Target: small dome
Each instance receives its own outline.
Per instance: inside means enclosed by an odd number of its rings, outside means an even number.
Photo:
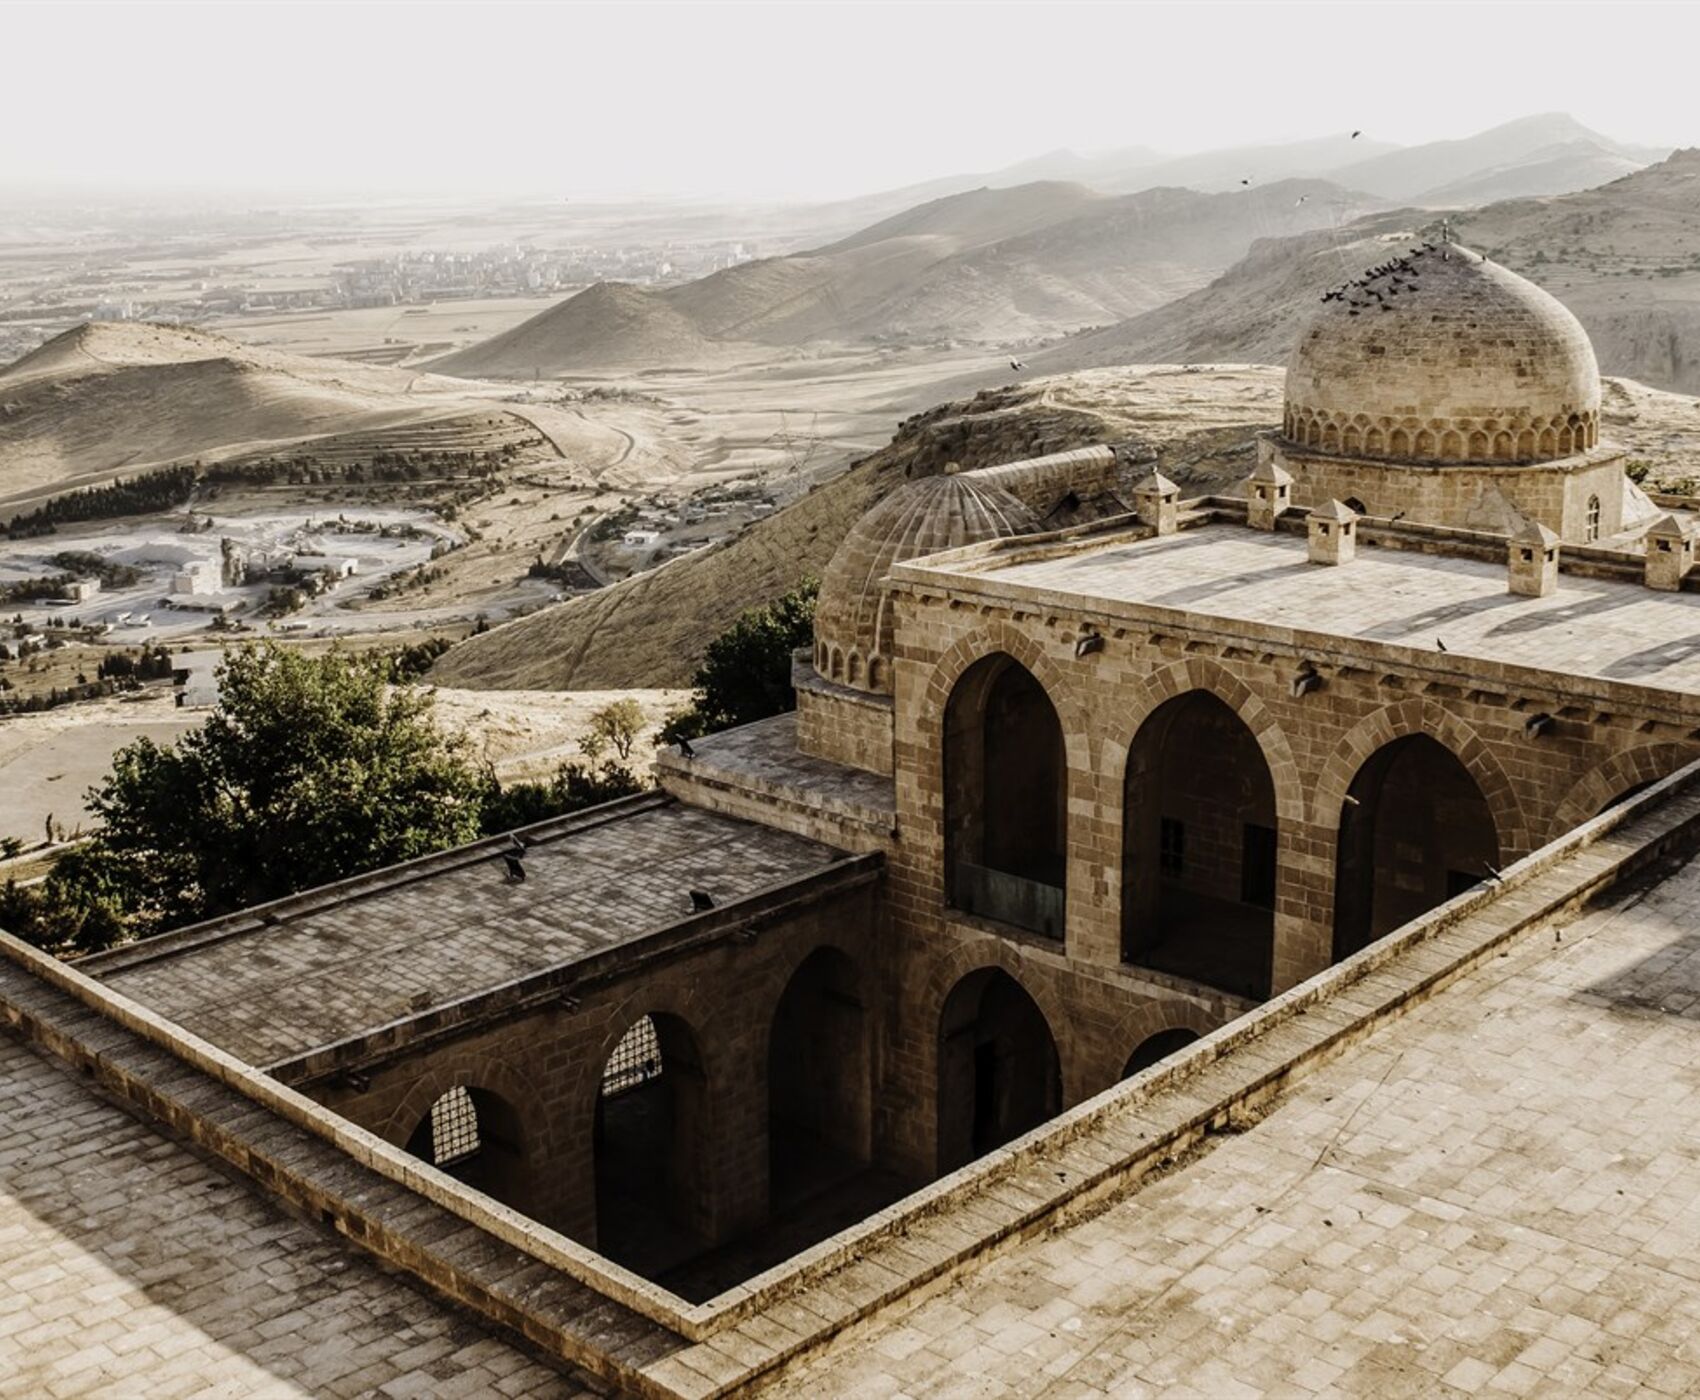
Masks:
[[[1600,380],[1593,349],[1584,328],[1559,301],[1526,279],[1457,244],[1426,244],[1390,254],[1388,261],[1324,296],[1324,304],[1303,333],[1288,365],[1283,436],[1298,448],[1343,456],[1428,463],[1548,461],[1585,451],[1598,443]]]
[[[891,623],[883,581],[894,564],[976,542],[1034,532],[1042,528],[1037,518],[1018,498],[1003,490],[980,483],[972,474],[946,474],[907,483],[866,512],[842,541],[824,572],[815,618],[816,667],[824,677],[867,690],[890,692]]]

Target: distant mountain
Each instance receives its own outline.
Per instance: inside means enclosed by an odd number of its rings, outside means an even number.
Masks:
[[[1700,150],[1688,150],[1597,189],[1556,196],[1506,201],[1452,215],[1451,224],[1465,242],[1537,282],[1567,304],[1589,331],[1603,370],[1662,388],[1700,394]],[[1035,372],[1055,373],[1099,366],[1142,363],[1283,362],[1322,290],[1355,274],[1435,220],[1433,211],[1406,210],[1367,217],[1348,226],[1260,242],[1239,262],[1203,289],[1114,325],[1075,336],[1030,359]]]
[[[1218,194],[1166,188],[1109,198],[1077,184],[1046,182],[966,192],[923,203],[816,250],[744,264],[680,286],[652,291],[599,285],[511,330],[438,361],[433,368],[458,375],[522,377],[637,367],[712,365],[766,347],[867,340],[1022,342],[1124,317],[1187,293],[1229,265],[1257,239],[1347,222],[1377,203],[1325,183],[1294,181]]]
[[[1603,185],[1641,169],[1646,164],[1591,140],[1578,139],[1543,148],[1522,160],[1480,171],[1462,180],[1427,192],[1419,202],[1431,206],[1477,206],[1501,200],[1570,193]]]
[[[1523,191],[1504,184],[1517,168],[1531,164],[1552,166],[1555,148],[1585,145],[1616,156],[1635,168],[1664,157],[1669,151],[1627,146],[1590,130],[1565,113],[1549,113],[1519,119],[1463,139],[1432,142],[1393,151],[1330,169],[1328,179],[1387,199],[1428,205],[1455,202],[1455,190],[1476,186],[1475,194],[1465,198],[1501,198],[1523,193],[1566,193],[1589,186],[1596,171],[1585,162],[1577,163],[1577,177],[1586,183]]]

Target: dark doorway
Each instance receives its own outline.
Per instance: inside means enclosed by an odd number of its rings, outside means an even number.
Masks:
[[[673,1016],[655,1015],[639,1018],[609,1057],[598,1093],[594,1131],[598,1251],[614,1261],[651,1277],[693,1255],[705,1245],[709,1227],[704,1177],[707,1083],[696,1040],[686,1025]]]
[[[528,1214],[532,1212],[531,1187],[517,1112],[502,1097],[478,1088],[457,1085],[441,1095],[419,1122],[407,1143],[407,1151],[469,1186]]]
[[[1167,701],[1147,718],[1131,745],[1124,786],[1123,956],[1126,961],[1256,999],[1269,995],[1278,854],[1274,785],[1259,743],[1240,717],[1213,693],[1195,691]]]
[[[946,894],[953,907],[1053,938],[1063,937],[1066,858],[1066,765],[1061,722],[1042,686],[1022,665],[1000,653],[977,662],[959,679],[946,711],[944,727],[944,768],[946,803]]]
[[[860,976],[853,961],[839,949],[826,947],[811,953],[792,976],[774,1014],[768,1052],[770,1198],[776,1213],[858,1175],[869,1163],[871,1143],[871,1095],[865,1006]]]
[[[1140,1043],[1128,1060],[1121,1078],[1127,1078],[1162,1061],[1199,1038],[1198,1033],[1186,1028],[1171,1028],[1156,1033]]]
[[[1342,810],[1337,849],[1333,954],[1336,962],[1486,878],[1500,862],[1496,830],[1489,805],[1463,763],[1440,742],[1424,734],[1391,741],[1364,763],[1353,780]]]
[[[1060,1067],[1055,1043],[1043,1013],[1016,981],[999,969],[982,969],[963,978],[947,997],[941,1017],[938,1068],[939,1138],[938,1165],[941,1175],[1023,1134],[1061,1111]]]

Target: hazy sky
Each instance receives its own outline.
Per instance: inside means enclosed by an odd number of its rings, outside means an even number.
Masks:
[[[1089,150],[1139,144],[1177,152],[1362,129],[1370,136],[1405,143],[1463,135],[1530,112],[1564,110],[1620,140],[1700,145],[1695,67],[1700,46],[1700,5],[1511,4],[1407,5],[726,4],[512,5],[490,4],[56,4],[0,4],[0,46],[6,52],[0,181],[92,185],[567,194],[849,195],[955,172],[988,169],[1059,147]]]

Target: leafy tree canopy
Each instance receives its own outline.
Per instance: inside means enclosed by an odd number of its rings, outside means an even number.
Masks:
[[[693,680],[696,694],[690,707],[671,716],[661,732],[658,742],[674,742],[746,724],[794,709],[796,701],[791,682],[792,652],[812,643],[818,581],[806,578],[799,586],[765,606],[744,610],[730,628],[711,641]]]

